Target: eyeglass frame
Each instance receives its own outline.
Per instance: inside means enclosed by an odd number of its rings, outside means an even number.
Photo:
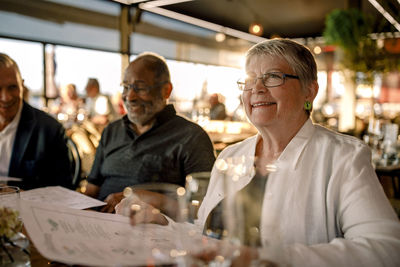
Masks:
[[[134,84],[135,83],[130,84],[123,82],[119,85],[123,87],[123,91],[122,94],[126,94],[129,90],[134,90],[135,93],[139,95],[146,95],[148,94],[154,89],[161,86],[162,85],[169,82],[170,81],[163,81],[150,86],[151,85],[146,85],[146,88],[138,88],[138,86]],[[125,87],[129,87],[128,88],[126,91]],[[143,84],[145,84],[144,81]]]
[[[263,76],[259,77],[256,77],[252,80],[254,80],[254,85],[257,85],[256,84],[258,79],[261,79],[262,81],[263,86],[266,88],[271,88],[280,86],[284,84],[287,78],[297,79],[300,80],[300,77],[296,75],[289,74],[278,71],[274,71],[276,72],[268,72],[261,75]],[[265,85],[264,78],[266,74],[281,74],[281,80],[282,82],[280,84],[276,85],[269,86]],[[238,87],[240,91],[250,91],[254,89],[254,86],[252,88],[246,89],[245,88],[245,84],[244,82],[240,82],[241,79],[240,78],[237,82]],[[240,88],[243,86],[243,89]]]

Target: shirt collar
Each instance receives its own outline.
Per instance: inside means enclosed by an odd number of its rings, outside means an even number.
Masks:
[[[277,161],[277,165],[280,166],[284,164],[287,168],[288,162],[290,166],[291,164],[293,169],[296,169],[300,160],[300,158],[306,146],[311,139],[314,132],[315,128],[311,120],[312,119],[308,119],[299,131],[286,147],[280,156]]]
[[[156,115],[156,121],[155,125],[163,124],[164,123],[168,121],[173,118],[176,114],[176,112],[173,105],[171,104],[167,104],[164,109]]]
[[[16,130],[16,129],[18,126],[21,116],[22,110],[22,106],[23,108],[24,103],[25,102],[21,101],[19,108],[15,116],[11,122],[2,130],[4,131],[0,131],[0,133],[5,134],[11,131]]]

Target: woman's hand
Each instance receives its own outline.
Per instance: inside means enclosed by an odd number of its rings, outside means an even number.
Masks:
[[[136,194],[132,193],[129,197],[122,199],[120,203],[116,205],[115,209],[117,214],[119,214],[130,217],[130,221],[132,225],[135,225],[143,223],[150,223],[164,225],[168,225],[168,220],[161,214],[160,210],[145,202],[140,199]]]

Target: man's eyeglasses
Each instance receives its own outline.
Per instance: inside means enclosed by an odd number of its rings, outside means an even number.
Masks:
[[[163,81],[155,84],[151,86],[144,84],[146,83],[141,82],[130,84],[122,82],[121,85],[123,89],[122,95],[128,93],[129,90],[134,90],[135,93],[139,95],[146,95],[150,93],[153,89],[157,88],[166,83],[167,83],[167,81]]]
[[[240,79],[237,82],[240,91],[248,91],[253,89],[258,79],[261,79],[263,84],[266,88],[276,87],[281,85],[285,83],[286,78],[299,79],[299,77],[297,76],[284,73],[280,72],[269,72],[264,74],[260,77],[252,78],[248,77]]]

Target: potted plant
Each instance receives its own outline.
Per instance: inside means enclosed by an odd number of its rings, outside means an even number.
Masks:
[[[346,87],[345,97],[346,109],[342,117],[339,117],[339,130],[344,131],[352,130],[351,125],[354,130],[355,114],[355,98],[356,100],[355,90],[357,83],[357,74],[364,74],[359,76],[363,77],[362,83],[372,85],[373,83],[375,74],[389,70],[398,65],[398,57],[391,55],[385,50],[383,46],[378,46],[377,40],[370,37],[374,30],[374,19],[366,14],[357,9],[336,9],[327,15],[323,35],[326,43],[336,45],[342,53],[339,60],[341,64],[345,79]],[[347,120],[351,122],[347,125],[340,127],[340,123]],[[371,117],[373,117],[373,97],[371,97]]]

